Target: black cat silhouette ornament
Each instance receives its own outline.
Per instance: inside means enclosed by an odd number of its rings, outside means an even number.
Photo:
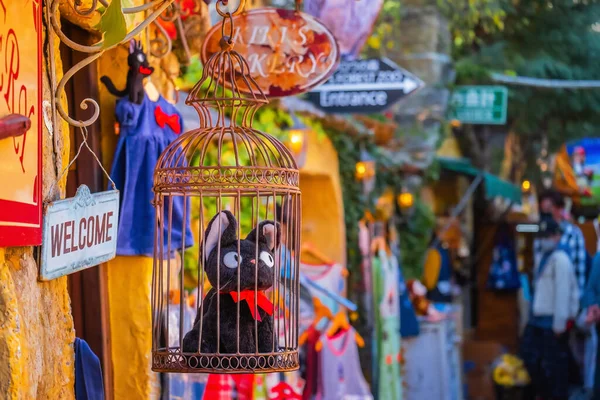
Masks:
[[[102,76],[101,81],[106,87],[109,92],[113,95],[120,98],[128,95],[130,101],[137,104],[141,104],[145,96],[143,81],[144,78],[149,76],[154,72],[154,68],[150,66],[146,55],[143,50],[141,43],[132,39],[130,42],[128,60],[129,70],[127,74],[127,79],[126,88],[122,90],[118,90],[108,76]]]
[[[212,287],[204,299],[203,315],[198,311],[192,330],[186,334],[183,340],[183,352],[209,354],[220,353],[231,354],[235,353],[248,354],[255,353],[258,342],[258,353],[268,353],[276,350],[277,345],[274,341],[273,328],[273,316],[274,306],[264,292],[272,287],[275,274],[275,251],[280,241],[279,224],[272,221],[263,221],[243,241],[237,238],[237,221],[230,211],[222,211],[211,220],[205,232],[205,242],[200,248],[206,252],[202,257],[206,275]],[[200,327],[203,332],[200,339]],[[237,336],[239,328],[239,340]]]

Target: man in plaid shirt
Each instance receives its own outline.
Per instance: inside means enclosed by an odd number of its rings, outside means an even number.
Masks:
[[[582,295],[586,285],[586,251],[584,237],[579,227],[566,220],[565,210],[564,209],[565,205],[563,197],[557,191],[549,191],[540,195],[540,209],[542,214],[550,214],[560,225],[563,232],[559,246],[568,254],[574,266],[579,288]],[[539,264],[543,254],[539,241],[535,239],[534,244],[534,258],[535,266]]]

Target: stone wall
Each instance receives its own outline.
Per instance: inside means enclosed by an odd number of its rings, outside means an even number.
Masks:
[[[74,398],[74,355],[73,344],[75,337],[69,296],[67,289],[67,278],[61,278],[48,282],[38,282],[38,267],[32,247],[0,249],[0,399],[57,399],[66,400]],[[54,200],[48,192],[56,180],[58,173],[68,164],[69,136],[68,125],[59,122],[51,136],[43,125],[43,179],[44,201]],[[51,96],[48,76],[48,58],[44,57],[43,98],[48,100]],[[58,41],[50,44],[50,50],[58,54]],[[62,70],[59,57],[57,70]],[[64,179],[59,186],[64,189]]]

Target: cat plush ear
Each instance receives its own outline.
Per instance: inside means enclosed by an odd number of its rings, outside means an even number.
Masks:
[[[213,217],[208,226],[205,233],[205,244],[201,247],[201,251],[205,251],[204,258],[205,262],[220,241],[222,247],[237,242],[237,222],[233,214],[228,211],[222,211]]]
[[[131,54],[135,52],[136,45],[136,41],[133,39],[131,39],[129,45],[129,53]]]
[[[279,246],[280,242],[280,228],[279,223],[275,223],[274,221],[264,221],[259,224],[258,231],[258,241],[264,244],[272,251]],[[251,231],[246,240],[255,242],[257,239],[257,228]]]

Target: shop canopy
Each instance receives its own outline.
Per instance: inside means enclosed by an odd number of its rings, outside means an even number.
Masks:
[[[483,171],[473,166],[469,160],[462,158],[455,158],[437,157],[441,167],[446,170],[473,177],[482,175],[486,199],[491,200],[498,197],[504,198],[514,204],[520,204],[522,196],[521,189],[517,186],[494,175]]]

